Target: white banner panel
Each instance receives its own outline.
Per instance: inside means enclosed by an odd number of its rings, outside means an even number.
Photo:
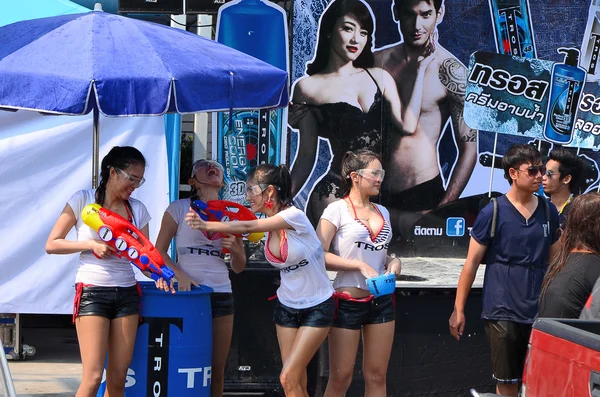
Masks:
[[[78,255],[48,255],[45,251],[45,244],[50,231],[70,196],[79,189],[91,189],[92,150],[92,116],[43,116],[35,112],[21,111],[14,113],[0,111],[0,313],[30,313],[63,314],[72,312],[75,274],[78,266]],[[150,239],[155,242],[163,213],[169,203],[167,154],[163,117],[137,117],[107,118],[100,116],[100,160],[104,157],[113,146],[134,146],[142,152],[147,160],[146,183],[132,195],[146,205],[152,217],[150,224]],[[73,230],[67,238],[74,238]]]

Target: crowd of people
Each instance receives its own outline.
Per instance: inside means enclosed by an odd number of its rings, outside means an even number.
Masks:
[[[204,221],[191,206],[192,199],[215,200],[223,184],[223,167],[214,160],[195,161],[190,178],[191,197],[172,202],[164,213],[156,244],[166,263],[174,270],[178,291],[186,291],[200,284],[212,287],[213,347],[211,396],[223,394],[225,366],[233,332],[234,305],[228,267],[220,250],[229,249],[231,269],[239,274],[247,265],[242,240],[234,235],[266,231],[265,258],[282,274],[273,316],[283,364],[280,381],[287,396],[308,396],[306,366],[327,337],[329,346],[330,375],[324,396],[345,396],[351,382],[362,332],[365,391],[366,395],[386,396],[386,374],[395,332],[395,294],[373,297],[365,280],[384,274],[400,275],[401,261],[386,252],[392,233],[388,209],[370,200],[379,195],[385,172],[377,154],[366,149],[345,153],[341,165],[343,197],[327,205],[315,230],[304,212],[291,205],[291,176],[286,166],[260,165],[250,174],[245,191],[253,212],[267,216],[253,221],[221,222]],[[467,257],[457,287],[455,306],[449,322],[451,334],[460,341],[465,325],[464,307],[480,263],[485,263],[482,316],[491,351],[493,373],[499,395],[517,396],[532,324],[539,317],[600,319],[600,269],[600,193],[575,194],[581,164],[574,153],[556,147],[544,164],[540,151],[528,144],[513,145],[503,156],[502,164],[510,189],[481,210],[473,226]],[[80,217],[85,205],[95,202],[123,216],[147,235],[150,217],[143,203],[130,196],[144,182],[145,158],[133,147],[114,147],[102,161],[100,187],[75,193],[68,201],[49,236],[46,248],[52,254],[80,253],[73,318],[77,330],[83,366],[82,383],[76,396],[96,396],[108,352],[106,391],[111,395],[122,395],[133,350],[140,310],[140,299],[134,274],[126,259],[115,257],[113,248],[97,238]],[[175,294],[175,287],[161,280],[156,284],[158,288]],[[168,246],[174,237],[177,248],[176,258],[169,257]],[[332,285],[326,270],[337,271]],[[66,239],[72,227],[76,232],[76,240]],[[542,184],[549,199],[537,194]]]
[[[281,279],[273,315],[283,366],[279,379],[287,396],[308,396],[306,366],[328,337],[330,375],[324,396],[345,396],[351,382],[362,335],[365,396],[386,396],[386,375],[395,333],[395,294],[374,297],[365,283],[368,278],[401,272],[401,260],[387,253],[396,219],[403,210],[426,212],[460,196],[475,163],[475,132],[465,125],[461,115],[464,92],[455,88],[464,86],[451,79],[465,68],[434,39],[443,16],[443,2],[436,0],[415,2],[396,0],[392,9],[406,42],[372,52],[374,23],[371,11],[359,0],[334,0],[322,16],[315,59],[308,65],[307,76],[295,84],[290,117],[301,131],[300,156],[314,156],[318,135],[334,141],[331,168],[319,183],[306,213],[292,205],[292,198],[309,176],[313,162],[303,161],[295,166],[292,175],[285,165],[260,165],[249,174],[245,192],[252,211],[267,216],[256,220],[221,223],[205,221],[191,207],[192,199],[217,200],[225,177],[223,167],[213,159],[194,162],[190,177],[191,197],[172,202],[165,211],[155,246],[174,272],[179,292],[201,284],[212,287],[211,305],[213,333],[211,396],[222,396],[234,322],[234,304],[228,265],[236,274],[244,270],[247,260],[240,234],[266,232],[265,259],[280,271]],[[600,193],[577,194],[581,165],[575,153],[555,147],[546,160],[532,144],[513,145],[503,156],[502,165],[510,190],[483,207],[473,225],[467,257],[458,282],[454,309],[449,321],[450,333],[459,341],[465,329],[465,305],[479,266],[485,262],[482,317],[490,347],[493,373],[499,395],[517,396],[532,324],[537,317],[600,318]],[[82,208],[94,202],[125,217],[147,237],[150,216],[143,203],[130,195],[144,183],[145,159],[134,147],[115,147],[102,160],[99,188],[76,192],[67,202],[49,236],[45,249],[51,254],[80,254],[73,319],[77,330],[84,374],[76,397],[95,396],[101,382],[107,353],[106,394],[123,397],[127,370],[132,358],[140,311],[140,299],[134,274],[126,259],[114,257],[114,249],[98,239],[81,218]],[[445,120],[451,120],[460,147],[456,170],[444,190],[436,160],[435,145]],[[402,208],[387,208],[370,200],[388,196],[401,197]],[[382,190],[386,167],[404,176]],[[379,155],[385,135],[393,153],[382,160]],[[159,280],[157,288],[176,294],[174,285]],[[358,128],[358,140],[347,139],[345,131]],[[173,237],[177,248],[175,258],[169,255],[168,248]],[[76,231],[76,240],[66,238],[72,228]],[[229,265],[222,254],[223,248],[230,252]],[[326,270],[337,272],[332,284]],[[408,75],[414,84],[400,84]],[[417,15],[423,26],[413,26]],[[431,132],[423,128],[438,124]],[[536,194],[543,187],[546,197]],[[318,218],[316,229],[310,219]]]

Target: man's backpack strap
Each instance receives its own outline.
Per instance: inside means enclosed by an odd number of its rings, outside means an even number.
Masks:
[[[493,197],[489,200],[492,202],[493,206],[493,212],[491,225],[490,230],[490,238],[492,239],[495,237],[497,224],[498,210],[498,205],[497,198]]]
[[[496,234],[498,214],[498,203],[496,197],[491,197],[490,201],[493,205],[493,209],[492,220],[490,228],[490,238],[493,239]],[[546,224],[548,229],[548,233],[550,233],[550,218],[551,220],[549,201],[539,195],[537,199],[541,200],[545,208],[545,214]]]

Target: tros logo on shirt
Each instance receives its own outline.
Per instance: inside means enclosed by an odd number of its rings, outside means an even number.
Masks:
[[[356,241],[355,243],[357,247],[357,248],[361,248],[368,251],[380,251],[384,249],[388,249],[389,244],[387,242],[386,244],[374,245],[360,241]]]
[[[189,254],[204,255],[218,257],[224,259],[224,255],[221,250],[213,249],[199,248],[191,247],[187,247]]]
[[[305,266],[309,264],[308,260],[304,259],[297,264],[286,267],[281,269],[281,272],[286,273],[287,273],[298,270],[300,268]]]

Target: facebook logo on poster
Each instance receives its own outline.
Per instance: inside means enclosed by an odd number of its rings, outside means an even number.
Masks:
[[[464,236],[466,227],[465,223],[465,219],[461,217],[451,217],[447,218],[446,225],[446,235],[452,237],[460,237]]]

